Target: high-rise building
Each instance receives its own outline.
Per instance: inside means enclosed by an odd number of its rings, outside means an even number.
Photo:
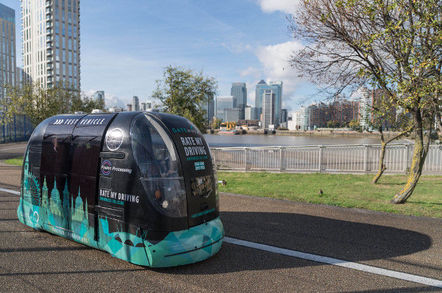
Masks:
[[[345,125],[351,121],[360,119],[358,114],[359,108],[359,101],[351,101],[344,99],[334,99],[336,100],[329,104],[330,114],[330,121],[336,122],[340,125]]]
[[[241,109],[239,108],[228,108],[224,109],[224,114],[223,121],[230,122],[237,122],[242,119],[240,119],[240,115]]]
[[[309,120],[308,123],[308,129],[311,130],[315,130],[316,128],[323,127],[327,127],[327,122],[331,120],[331,111],[328,105],[322,102],[315,104],[313,104],[307,107],[307,115]]]
[[[275,102],[274,111],[274,123],[276,126],[280,122],[281,116],[282,100],[282,96],[283,82],[281,81],[276,81],[274,82],[270,82],[269,85],[274,93],[275,95],[275,99],[274,104]]]
[[[270,81],[268,85],[263,79],[256,85],[255,100],[255,107],[257,108],[257,112],[258,118],[263,112],[263,97],[264,91],[268,90],[272,90],[274,97],[274,113],[273,120],[271,124],[279,125],[281,112],[282,100],[282,90],[283,82],[281,81],[275,82],[271,82]]]
[[[308,114],[307,108],[306,108],[302,106],[302,107],[293,113],[292,120],[290,121],[289,119],[288,124],[288,129],[291,130],[307,130],[308,128],[309,119]]]
[[[22,14],[23,44],[23,56],[24,70],[30,77],[32,82],[38,84],[44,88],[49,88],[55,85],[67,87],[79,91],[80,87],[80,0],[21,0]]]
[[[21,87],[29,81],[29,76],[24,72],[23,68],[17,67],[16,68],[16,75],[15,73],[16,79],[16,86],[20,86]]]
[[[360,125],[362,129],[368,129],[370,125],[371,117],[372,99],[370,95],[370,91],[366,88],[364,87],[360,89],[359,88],[358,94],[359,92],[359,111]]]
[[[100,101],[98,102],[102,103],[102,104],[104,108],[105,99],[105,95],[104,91],[96,91],[92,96],[92,98],[96,101]]]
[[[232,109],[236,103],[236,99],[232,96],[218,96],[216,99],[216,117],[219,119],[224,119],[224,110],[227,109]]]
[[[144,102],[140,103],[141,107],[140,105],[140,110],[143,111],[151,111],[152,109],[152,103],[150,102]]]
[[[288,120],[288,110],[286,109],[281,109],[280,120],[280,124],[286,123]]]
[[[256,112],[256,108],[255,107],[247,106],[245,108],[245,120],[257,120]]]
[[[6,85],[15,86],[16,82],[16,44],[15,17],[15,11],[12,9],[0,3],[0,73],[0,99],[4,97],[6,93]]]
[[[272,122],[274,121],[275,105],[275,94],[272,90],[268,89],[265,89],[263,93],[262,106],[261,123],[261,127],[264,129],[268,129],[270,125],[276,125]]]
[[[140,111],[140,107],[139,100],[138,96],[133,96],[133,101],[132,103],[133,107],[133,111]]]
[[[267,83],[263,80],[262,80],[256,85],[255,94],[255,104],[257,117],[259,118],[262,112],[262,102],[263,92],[267,86]]]
[[[214,97],[212,96],[208,96],[207,99],[203,105],[201,105],[201,109],[205,110],[205,113],[204,117],[207,124],[210,125],[213,120],[213,118],[215,114],[215,106]]]
[[[236,83],[232,83],[231,92],[231,96],[232,96],[236,99],[236,103],[235,107],[240,109],[240,119],[244,119],[244,115],[245,115],[244,111],[247,104],[247,88],[245,83],[241,82],[234,82]]]

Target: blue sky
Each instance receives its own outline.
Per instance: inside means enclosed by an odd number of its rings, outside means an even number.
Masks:
[[[291,38],[287,25],[286,14],[294,11],[297,0],[151,0],[147,1],[133,0],[98,0],[88,1],[82,0],[80,4],[81,60],[81,77],[82,91],[90,93],[96,90],[104,90],[106,94],[106,102],[108,106],[130,102],[132,95],[138,95],[141,101],[149,101],[157,79],[161,79],[163,70],[168,65],[181,66],[213,77],[219,82],[218,95],[230,95],[231,82],[246,82],[249,95],[249,103],[254,104],[255,85],[261,79],[268,80],[280,80],[284,81],[283,96],[283,106],[293,110],[304,104],[312,101],[313,87],[310,83],[299,79],[295,70],[291,69],[287,61],[293,50],[303,47]],[[2,3],[16,10],[17,35],[20,36],[20,0],[2,0]],[[21,57],[21,41],[18,37],[17,49],[18,65],[22,64]]]

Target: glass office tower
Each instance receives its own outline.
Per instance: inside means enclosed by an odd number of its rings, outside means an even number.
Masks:
[[[0,73],[0,99],[6,95],[6,86],[8,85],[15,86],[16,82],[16,46],[15,15],[15,11],[12,9],[0,3]]]
[[[239,109],[239,119],[244,119],[245,113],[245,108],[247,105],[247,91],[246,84],[242,82],[234,82],[236,83],[232,83],[231,92],[231,96],[232,96],[236,99],[237,103],[236,107]]]
[[[258,119],[263,112],[263,95],[266,90],[271,90],[274,95],[274,113],[272,122],[275,126],[279,125],[281,112],[282,100],[282,93],[283,81],[274,82],[270,82],[268,85],[263,79],[256,85],[255,100],[255,105],[258,117]]]

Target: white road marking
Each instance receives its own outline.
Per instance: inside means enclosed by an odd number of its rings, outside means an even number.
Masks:
[[[224,237],[224,242],[265,251],[279,254],[307,260],[322,263],[338,266],[361,271],[390,277],[398,279],[417,283],[435,287],[442,288],[442,281],[440,280],[400,272],[371,266],[347,261],[329,257],[323,256],[292,250],[277,247],[228,237]],[[16,195],[20,195],[20,192],[9,189],[0,188],[0,192],[10,193]]]
[[[238,239],[228,237],[224,237],[224,242],[256,249],[279,254],[307,260],[317,262],[338,266],[361,271],[390,277],[398,279],[417,283],[435,287],[442,288],[442,281],[440,280],[394,271],[357,263],[329,257],[306,253],[298,251],[286,249],[268,245],[256,243]]]
[[[4,148],[0,148],[0,151],[14,150],[18,150],[16,149],[20,147],[19,145],[18,147]]]
[[[14,190],[8,189],[0,188],[0,192],[4,192],[9,193],[16,195],[20,195],[20,192]]]

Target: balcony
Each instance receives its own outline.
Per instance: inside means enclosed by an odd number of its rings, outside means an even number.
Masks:
[[[47,21],[46,23],[46,27],[47,29],[52,28],[52,21]]]
[[[46,52],[46,56],[48,57],[52,57],[53,53],[52,49],[47,49]]]

